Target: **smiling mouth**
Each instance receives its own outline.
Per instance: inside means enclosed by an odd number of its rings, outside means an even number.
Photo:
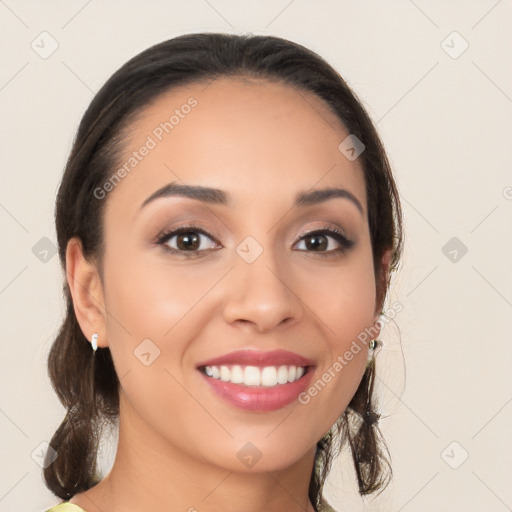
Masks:
[[[308,371],[310,366],[281,365],[275,366],[266,366],[262,367],[247,365],[213,365],[211,366],[202,366],[198,368],[204,375],[213,379],[249,387],[274,387],[284,385],[295,382],[302,378]]]

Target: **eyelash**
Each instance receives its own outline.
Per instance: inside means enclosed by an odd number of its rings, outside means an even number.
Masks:
[[[210,234],[198,226],[192,225],[183,225],[164,232],[157,237],[154,243],[172,254],[176,254],[187,258],[196,257],[206,250],[199,250],[183,251],[172,248],[165,245],[172,237],[185,233],[198,233],[206,236],[216,243],[218,243]],[[335,239],[340,244],[339,248],[328,251],[314,251],[302,250],[299,252],[312,252],[324,257],[330,257],[343,254],[354,246],[355,242],[349,239],[339,231],[325,225],[324,227],[301,234],[299,240],[300,241],[313,235],[328,235]]]

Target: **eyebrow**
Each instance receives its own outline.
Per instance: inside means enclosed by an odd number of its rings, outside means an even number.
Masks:
[[[149,196],[142,204],[140,210],[150,203],[160,198],[177,196],[189,198],[205,202],[211,204],[229,206],[232,202],[230,194],[219,189],[193,185],[182,185],[172,182],[159,189]],[[350,191],[340,188],[324,188],[326,189],[308,191],[297,194],[294,202],[294,206],[301,207],[318,204],[334,198],[341,198],[346,199],[353,203],[362,214],[364,214],[364,210],[359,200]]]

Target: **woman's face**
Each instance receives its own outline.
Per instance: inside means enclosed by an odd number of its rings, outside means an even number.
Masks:
[[[132,126],[117,183],[106,195],[104,277],[105,322],[100,335],[100,346],[109,345],[121,386],[121,421],[145,450],[185,456],[237,472],[280,469],[311,455],[317,441],[325,434],[347,407],[363,375],[368,351],[357,335],[376,324],[376,292],[363,172],[358,159],[350,160],[337,148],[349,134],[318,97],[277,83],[220,79],[209,84],[180,87],[158,98]],[[173,194],[170,185],[218,189],[202,194],[189,190],[194,197]],[[346,191],[326,198],[312,193],[329,188]],[[189,225],[187,234],[164,236],[169,230]],[[224,357],[242,349],[249,358]],[[304,194],[310,198],[296,205],[297,197]],[[289,367],[309,367],[298,381],[301,370]],[[352,348],[351,361],[343,355]],[[216,358],[218,363],[198,368]],[[255,384],[262,377],[265,385]]]

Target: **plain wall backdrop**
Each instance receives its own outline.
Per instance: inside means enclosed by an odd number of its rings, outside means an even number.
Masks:
[[[357,494],[354,474],[346,452],[336,463],[326,485],[327,497],[338,511],[512,511],[511,349],[512,160],[510,123],[512,111],[511,36],[512,2],[508,0],[454,1],[399,0],[377,1],[247,1],[221,0],[159,1],[1,1],[0,6],[0,107],[1,173],[0,212],[2,246],[0,272],[1,337],[0,452],[0,511],[40,512],[59,501],[42,484],[41,454],[65,414],[46,374],[45,360],[63,316],[62,277],[55,245],[53,217],[55,195],[79,120],[95,93],[118,67],[149,46],[183,33],[206,31],[278,35],[300,43],[322,55],[341,73],[365,104],[386,146],[400,191],[405,217],[406,246],[400,274],[395,278],[388,303],[399,302],[404,308],[383,331],[384,348],[377,356],[381,427],[392,456],[394,478],[387,490],[375,499],[361,499]],[[115,439],[106,442],[101,462],[107,471],[115,450]]]

